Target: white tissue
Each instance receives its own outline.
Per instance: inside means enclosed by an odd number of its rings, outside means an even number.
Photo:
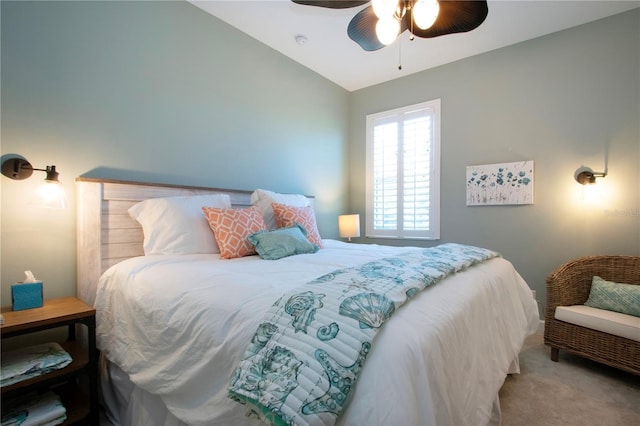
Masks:
[[[25,278],[23,282],[24,283],[33,283],[38,281],[35,277],[32,271],[28,270],[26,271],[25,272]]]

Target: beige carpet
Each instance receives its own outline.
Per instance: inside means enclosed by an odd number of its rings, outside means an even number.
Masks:
[[[579,426],[613,426],[640,425],[640,377],[581,358],[561,351],[558,364],[549,359],[550,349],[543,344],[543,335],[534,335],[527,339],[520,357],[521,374],[508,376],[500,393],[503,426],[554,426],[558,425]]]

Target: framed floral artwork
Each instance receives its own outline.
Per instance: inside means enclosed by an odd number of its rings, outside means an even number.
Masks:
[[[534,161],[529,161],[469,166],[466,169],[466,206],[533,204],[534,188]]]

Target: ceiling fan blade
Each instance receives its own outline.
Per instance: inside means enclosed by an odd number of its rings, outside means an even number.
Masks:
[[[304,5],[322,7],[326,8],[339,9],[349,8],[363,5],[369,2],[370,0],[359,1],[339,0],[292,0],[293,3]]]
[[[373,6],[369,6],[356,14],[349,23],[347,31],[349,37],[359,45],[364,51],[374,51],[386,47],[379,40],[376,33],[376,26],[378,19],[373,10]],[[402,33],[408,28],[404,19],[401,23],[400,33]]]
[[[440,0],[440,10],[437,18],[434,24],[429,28],[425,30],[420,29],[415,23],[411,26],[411,14],[407,12],[402,23],[408,25],[412,33],[420,37],[427,38],[431,38],[454,33],[467,32],[476,28],[483,23],[487,16],[488,12],[488,6],[486,1],[468,1],[446,0]]]
[[[386,47],[378,39],[375,29],[378,19],[373,11],[373,7],[369,6],[356,14],[349,23],[347,31],[349,37],[359,45],[363,49],[366,51],[374,51]]]

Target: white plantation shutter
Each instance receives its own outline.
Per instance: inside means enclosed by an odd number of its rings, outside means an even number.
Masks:
[[[420,104],[367,116],[367,201],[366,228],[368,237],[409,238],[422,238],[435,239],[439,238],[439,149],[440,99]]]
[[[376,229],[389,230],[394,230],[397,228],[398,172],[398,140],[397,135],[398,123],[392,122],[390,123],[380,123],[374,129],[374,140],[379,142],[374,144],[374,165],[374,181],[373,218]]]

